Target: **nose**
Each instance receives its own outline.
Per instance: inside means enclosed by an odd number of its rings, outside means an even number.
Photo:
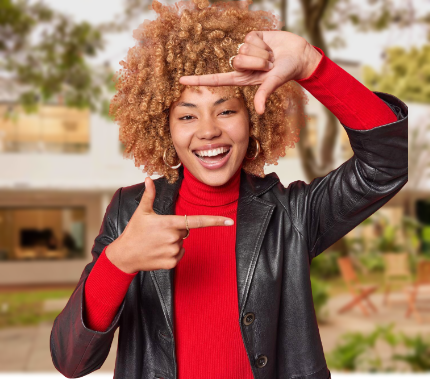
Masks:
[[[202,122],[199,126],[198,133],[197,131],[196,136],[200,139],[208,139],[210,140],[214,138],[219,137],[222,133],[222,131],[220,127],[216,125],[216,123],[210,120],[202,120]]]

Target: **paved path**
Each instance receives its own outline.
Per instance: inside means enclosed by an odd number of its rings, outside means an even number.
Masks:
[[[0,372],[57,372],[52,362],[49,345],[49,341],[52,324],[42,324],[37,327],[27,327],[13,328],[0,330]],[[115,357],[117,345],[117,332],[111,347],[110,353],[102,368],[97,371],[105,371],[113,373],[115,364]]]
[[[383,293],[370,294],[370,299],[377,309],[377,313],[369,312],[369,316],[365,317],[358,306],[342,314],[336,313],[341,307],[349,302],[352,298],[350,294],[344,294],[330,298],[325,308],[329,315],[328,322],[320,325],[319,329],[325,353],[332,350],[341,335],[347,332],[352,331],[367,333],[373,331],[376,325],[387,325],[391,323],[395,324],[394,331],[402,331],[408,335],[413,335],[420,334],[424,336],[430,336],[430,311],[423,312],[424,320],[422,324],[417,323],[412,315],[408,318],[405,317],[407,307],[405,296],[401,293],[394,293],[388,298],[394,301],[387,306],[383,306]]]
[[[351,295],[343,294],[329,299],[326,309],[329,314],[329,323],[321,324],[319,328],[325,353],[329,351],[335,346],[339,336],[349,331],[369,332],[374,330],[376,324],[387,324],[391,322],[396,322],[395,330],[401,330],[408,334],[414,335],[420,333],[424,335],[430,335],[430,321],[428,316],[426,322],[420,325],[415,322],[413,316],[406,320],[404,316],[407,304],[394,304],[388,307],[382,306],[382,294],[374,294],[371,298],[378,309],[378,313],[368,317],[364,317],[359,309],[355,308],[341,315],[336,313],[339,308],[349,301]],[[52,324],[44,323],[36,327],[21,327],[0,330],[0,372],[56,372],[51,359],[49,347],[49,340]],[[117,346],[117,334],[113,342],[110,353],[104,365],[98,372],[113,373]],[[47,302],[46,309],[62,308],[65,303],[60,301],[57,305],[52,302]],[[401,294],[395,294],[392,299],[401,300]]]

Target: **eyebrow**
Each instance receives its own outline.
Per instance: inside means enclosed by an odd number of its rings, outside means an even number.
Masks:
[[[184,107],[197,108],[198,106],[196,104],[184,102],[181,102],[177,104],[176,107],[182,106]],[[221,98],[214,102],[213,106],[219,105],[220,104],[230,99],[228,98]]]

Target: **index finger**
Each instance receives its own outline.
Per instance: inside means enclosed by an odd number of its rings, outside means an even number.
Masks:
[[[212,226],[230,226],[234,224],[234,222],[231,218],[219,216],[205,215],[197,215],[187,216],[188,225],[189,229],[200,228]],[[186,224],[184,216],[175,216],[175,225],[178,229],[182,229],[186,230]]]
[[[222,86],[239,85],[237,78],[237,72],[235,71],[225,73],[217,73],[213,74],[201,75],[183,76],[179,79],[179,83],[184,85],[203,86]]]

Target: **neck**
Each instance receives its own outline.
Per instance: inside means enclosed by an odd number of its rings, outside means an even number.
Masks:
[[[211,186],[200,181],[184,166],[184,175],[181,186],[178,194],[187,201],[196,205],[212,206],[213,207],[229,204],[238,200],[239,196],[239,188],[242,165],[240,166],[232,177],[224,184],[220,186]]]

